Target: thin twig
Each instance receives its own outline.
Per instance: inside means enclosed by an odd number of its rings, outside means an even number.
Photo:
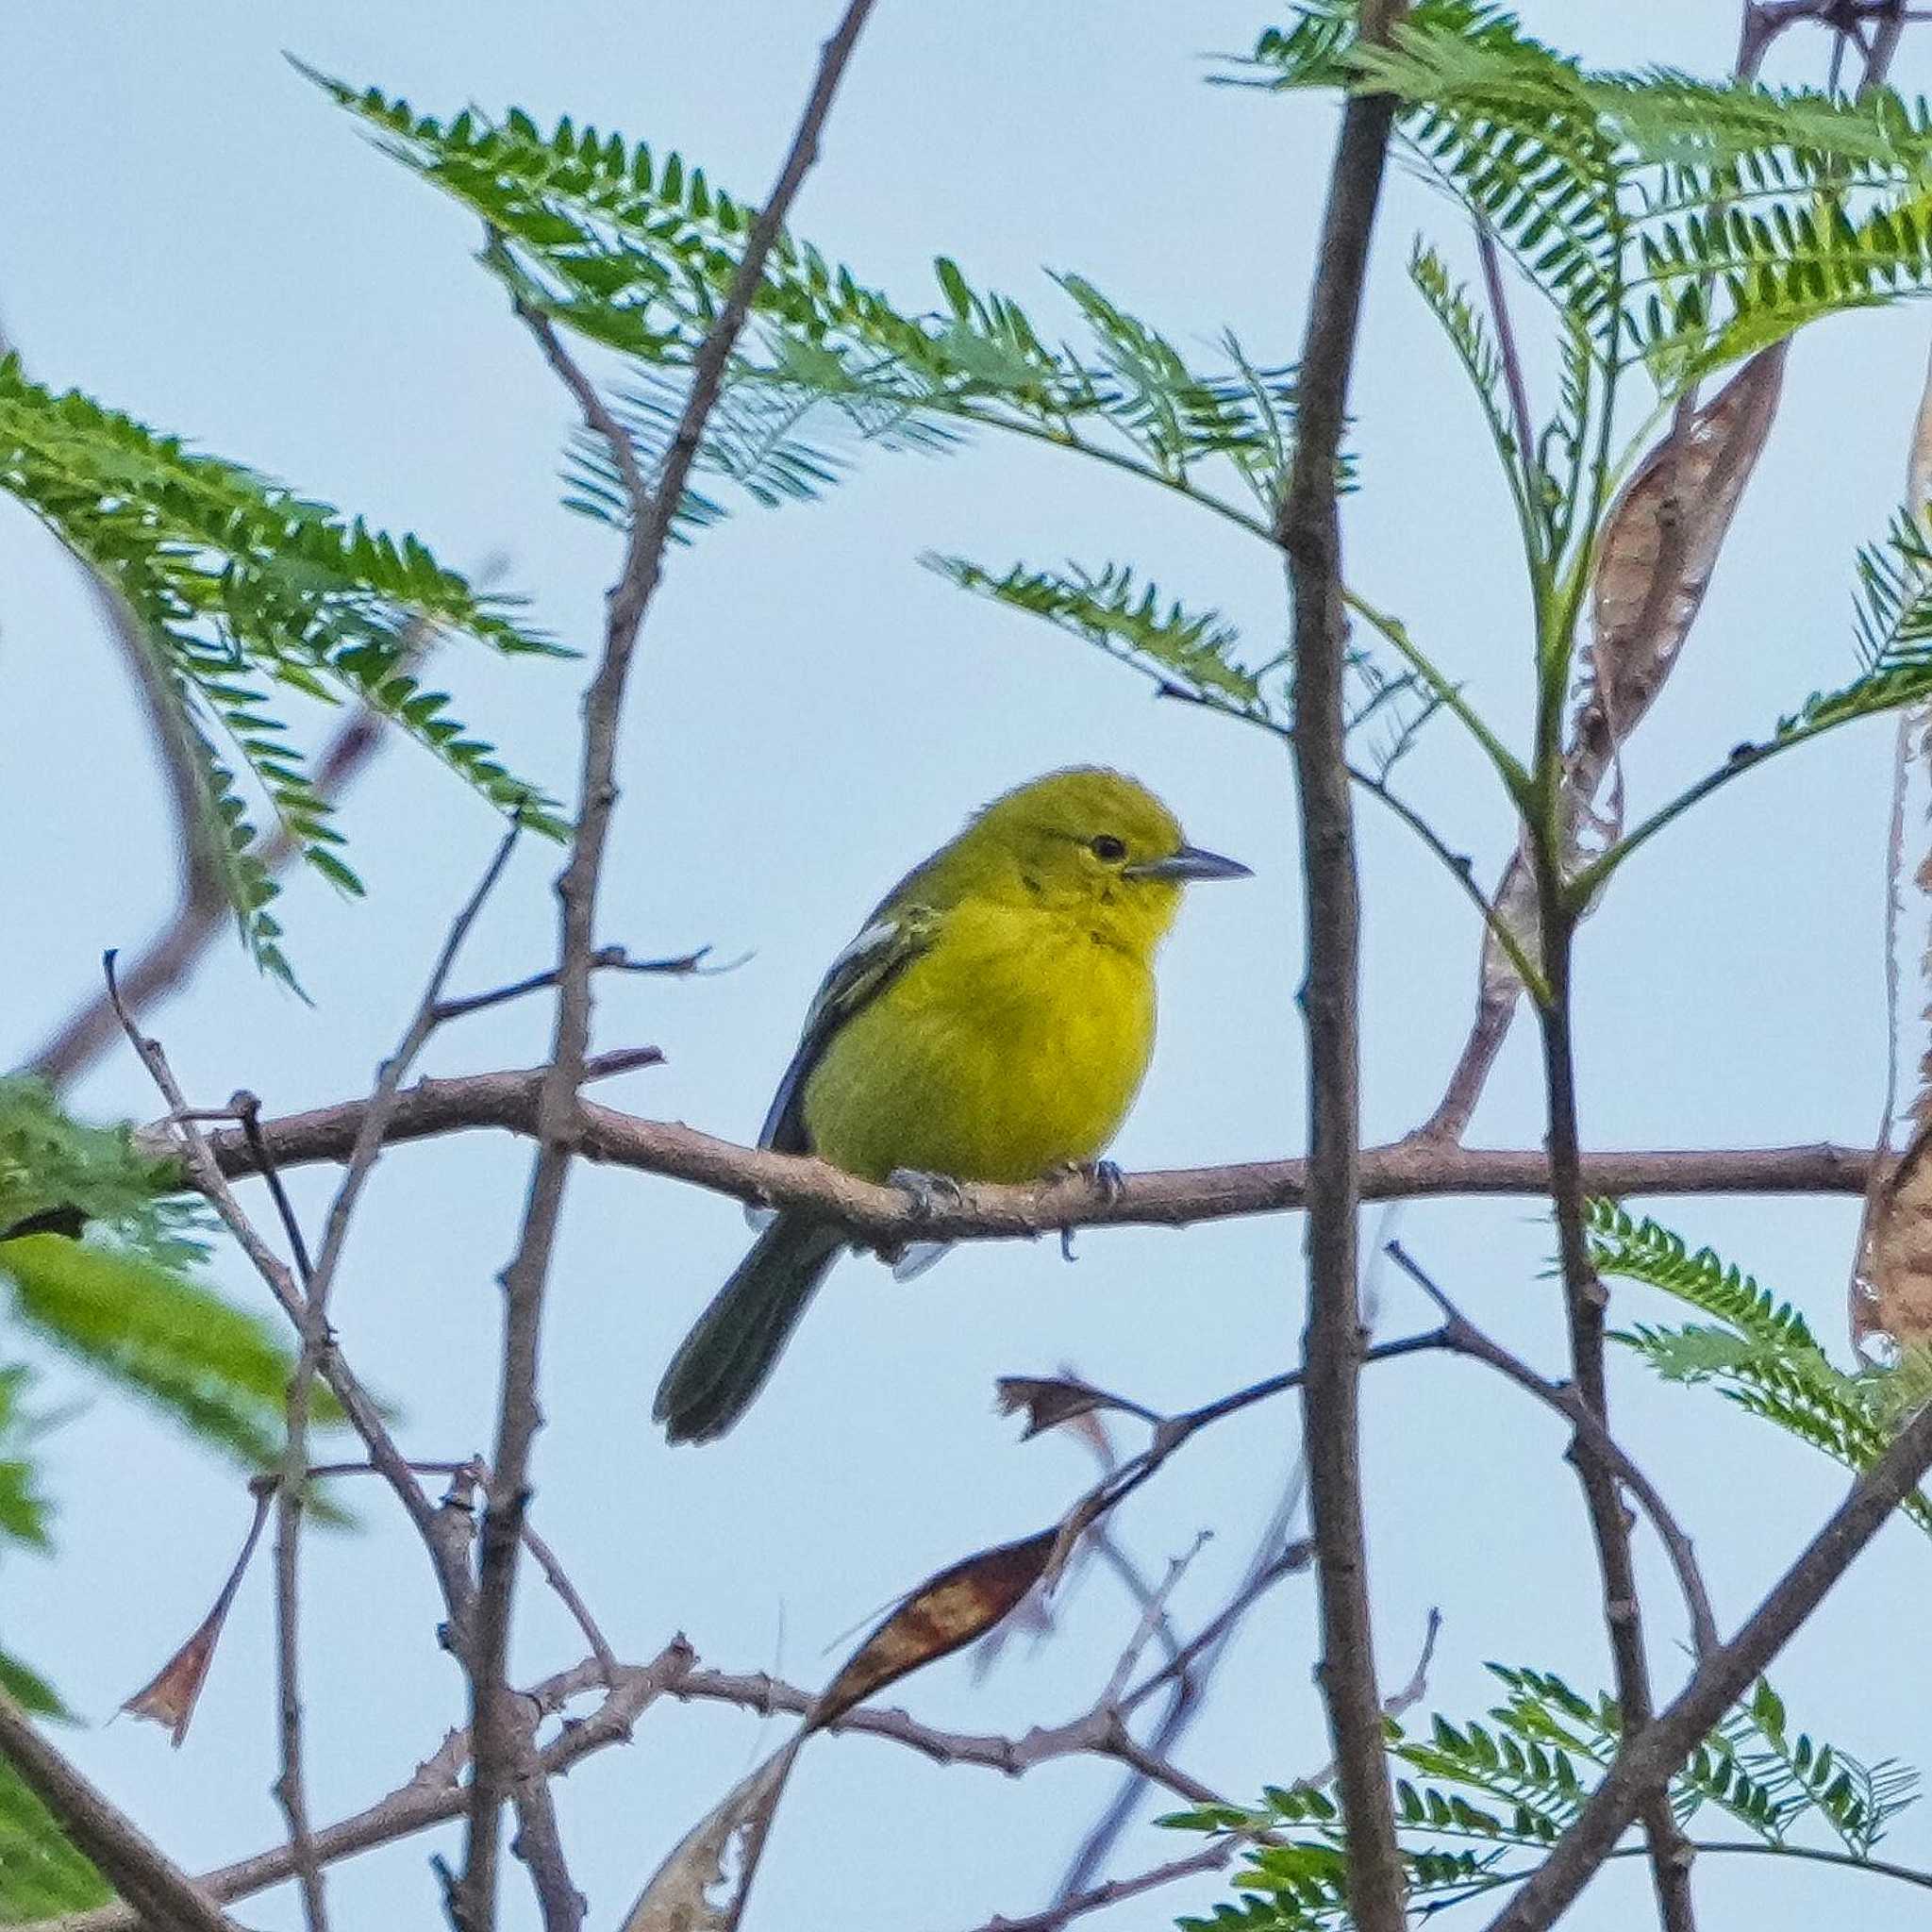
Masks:
[[[128,958],[120,976],[121,998],[132,1013],[142,1016],[188,978],[234,912],[219,881],[204,870],[196,870],[174,913],[140,951]],[[120,1031],[113,1005],[104,991],[82,1000],[23,1065],[57,1089],[69,1085],[97,1060]],[[367,706],[358,707],[315,758],[309,788],[326,802],[340,801],[388,741],[385,720]],[[279,826],[260,850],[260,863],[271,876],[287,870],[300,855],[299,842]],[[416,625],[404,633],[405,655],[398,667],[407,670],[421,657],[430,633],[427,625]],[[497,574],[500,563],[492,558],[477,574],[476,582],[487,585]]]
[[[1228,1602],[1185,1644],[1174,1644],[1163,1664],[1128,1694],[1124,1679],[1115,1695],[1124,1717],[1164,1685],[1170,1696],[1149,1737],[1149,1746],[1164,1758],[1173,1755],[1206,1705],[1217,1671],[1241,1623],[1276,1580],[1308,1566],[1314,1556],[1312,1541],[1289,1542],[1289,1531],[1306,1498],[1306,1463],[1299,1457]],[[1124,1781],[1076,1849],[1056,1890],[1056,1901],[1064,1901],[1090,1889],[1135,1814],[1145,1790],[1144,1781],[1131,1775]]]
[[[1117,1706],[1145,1648],[1158,1632],[1168,1626],[1167,1604],[1188,1568],[1211,1538],[1212,1531],[1200,1530],[1188,1550],[1170,1560],[1166,1575],[1146,1600],[1140,1622],[1122,1652],[1102,1696],[1106,1704]],[[1167,1640],[1170,1662],[1179,1648],[1169,1633]]]
[[[1383,1699],[1382,1714],[1386,1722],[1395,1720],[1418,1704],[1427,1694],[1428,1677],[1442,1623],[1441,1610],[1433,1606],[1427,1613],[1423,1644],[1409,1677],[1402,1687]],[[1296,1782],[1300,1788],[1324,1789],[1336,1777],[1337,1766],[1331,1762]]]
[[[525,1543],[550,1586],[576,1624],[603,1673],[606,1689],[614,1688],[619,1666],[616,1656],[586,1603],[546,1541],[526,1521],[523,1531]]]
[[[1505,376],[1525,490],[1534,490],[1537,470],[1536,439],[1520,349],[1508,306],[1493,231],[1487,221],[1478,220],[1475,228],[1477,253]]]
[[[1059,1932],[1077,1918],[1165,1887],[1185,1877],[1223,1869],[1232,1860],[1236,1847],[1234,1840],[1225,1840],[1128,1877],[1107,1881],[1060,1899],[1041,1911],[1016,1918],[997,1915],[975,1932]]]
[[[306,1296],[291,1269],[262,1239],[240,1203],[191,1110],[159,1041],[143,1032],[121,998],[111,952],[105,957],[104,969],[111,1008],[169,1108],[172,1137],[160,1143],[184,1163],[185,1176],[205,1196],[299,1333],[306,1319]],[[389,1431],[381,1412],[333,1342],[328,1342],[319,1358],[318,1373],[340,1403],[350,1424],[435,1557],[439,1548],[434,1508]],[[245,1148],[248,1136],[237,1129],[237,1140]]]
[[[712,948],[708,944],[685,955],[635,960],[623,946],[599,947],[590,961],[594,970],[652,975],[704,977],[718,976],[736,969],[751,957],[748,953],[712,967],[705,963]],[[484,1010],[559,985],[558,970],[549,969],[487,991],[438,1001],[433,1017],[438,1024]]]
[[[1549,1381],[1473,1324],[1398,1241],[1390,1241],[1384,1251],[1423,1290],[1445,1318],[1440,1344],[1446,1351],[1479,1360],[1492,1367],[1568,1421],[1594,1456],[1608,1465],[1642,1507],[1664,1544],[1685,1601],[1695,1655],[1701,1659],[1714,1655],[1721,1645],[1717,1624],[1690,1541],[1647,1476],[1615,1441],[1598,1414],[1585,1403],[1576,1388]]]
[[[1279,1582],[1308,1568],[1315,1556],[1313,1541],[1304,1539],[1286,1543],[1272,1558],[1252,1568],[1240,1590],[1171,1660],[1121,1698],[1123,1708],[1130,1711],[1165,1683],[1186,1675],[1204,1657],[1211,1655],[1241,1622],[1257,1602]]]
[[[480,881],[452,923],[402,1044],[381,1072],[325,1220],[321,1253],[311,1268],[299,1224],[259,1129],[258,1104],[252,1094],[236,1096],[244,1132],[263,1169],[293,1254],[301,1299],[300,1351],[288,1391],[284,1458],[276,1495],[277,1518],[275,1555],[279,1727],[281,1766],[275,1791],[287,1819],[299,1872],[308,1932],[326,1932],[327,1919],[322,1873],[313,1857],[303,1765],[303,1716],[299,1687],[299,1564],[313,1386],[325,1353],[332,1345],[327,1305],[356,1205],[383,1147],[383,1129],[402,1079],[437,1026],[437,1007],[460,948],[508,863],[521,827],[515,822],[500,841]],[[450,1646],[466,1661],[472,1593],[467,1569],[446,1559],[436,1566],[444,1589]],[[561,1861],[543,1816],[548,1796],[525,1785],[525,1833],[552,1864]]]
[[[1040,1912],[1018,1919],[996,1916],[977,1932],[1056,1932],[1078,1917],[1170,1884],[1178,1878],[1225,1867],[1244,1840],[1242,1834],[1221,1839],[1202,1851],[1126,1878],[1093,1884],[1063,1885],[1052,1905]],[[1397,1718],[1426,1695],[1428,1673],[1442,1621],[1434,1607],[1428,1613],[1422,1650],[1408,1681],[1383,1704],[1384,1719]],[[1335,1776],[1332,1763],[1296,1782],[1298,1787],[1325,1787]]]
[[[578,1145],[578,1093],[586,1073],[599,887],[615,802],[617,738],[630,670],[691,468],[773,246],[817,154],[826,118],[874,0],[848,0],[840,23],[824,45],[816,77],[777,178],[750,232],[722,308],[696,353],[686,405],[658,475],[646,484],[630,442],[544,316],[517,296],[517,310],[593,433],[605,440],[619,472],[631,513],[625,559],[608,597],[603,650],[585,697],[578,814],[569,858],[559,881],[558,993],[551,1058],[538,1099],[538,1145],[517,1248],[502,1277],[506,1306],[498,1421],[480,1540],[472,1721],[477,1743],[462,1875],[454,1903],[460,1932],[495,1932],[499,1818],[514,1757],[508,1657],[512,1604],[534,1440],[540,1424],[538,1391],[543,1303],[568,1174]]]

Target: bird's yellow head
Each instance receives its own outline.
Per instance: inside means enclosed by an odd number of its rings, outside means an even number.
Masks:
[[[1248,876],[1248,867],[1189,844],[1175,817],[1158,798],[1133,778],[1102,767],[1078,767],[1048,774],[1002,795],[981,810],[942,858],[948,871],[971,880],[974,891],[1012,904],[1090,920],[1095,937],[1142,954],[1151,952],[1175,918],[1182,888],[1189,881]]]

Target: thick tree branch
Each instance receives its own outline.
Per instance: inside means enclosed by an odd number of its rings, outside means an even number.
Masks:
[[[508,1791],[515,1744],[508,1652],[532,1447],[540,1421],[538,1391],[542,1308],[569,1171],[579,1141],[578,1091],[586,1077],[599,887],[616,800],[617,742],[628,678],[691,470],[765,267],[799,188],[817,157],[824,125],[874,0],[851,0],[824,47],[816,77],[777,179],[748,237],[724,303],[693,360],[691,389],[661,471],[647,488],[626,434],[611,418],[544,318],[518,303],[547,359],[576,400],[589,430],[608,441],[629,501],[630,524],[623,567],[608,599],[603,650],[585,696],[578,813],[568,862],[559,879],[558,994],[551,1057],[538,1097],[538,1146],[516,1250],[502,1277],[506,1303],[501,1396],[480,1539],[472,1721],[476,1743],[463,1874],[452,1903],[460,1932],[494,1932],[499,1812]]]
[[[10,1695],[0,1690],[0,1752],[60,1825],[64,1833],[132,1907],[129,1917],[150,1932],[240,1932],[206,1889],[183,1874],[51,1744]]]
[[[1346,633],[1336,481],[1374,225],[1396,105],[1389,95],[1356,95],[1347,100],[1330,180],[1298,379],[1295,455],[1275,533],[1287,556],[1291,590],[1295,713],[1293,751],[1299,794],[1308,962],[1301,995],[1307,1024],[1310,1121],[1305,1423],[1311,1523],[1317,1547],[1322,1650],[1317,1675],[1328,1718],[1348,1847],[1348,1903],[1357,1932],[1400,1932],[1407,1923],[1405,1873],[1396,1835],[1374,1658],[1360,1473],[1357,1387],[1366,1336],[1360,1315],[1357,1241],[1359,1200],[1359,906],[1346,740]],[[1364,43],[1385,42],[1406,9],[1405,0],[1363,0],[1358,31]]]
[[[746,1148],[677,1123],[656,1121],[580,1099],[579,1153],[591,1160],[695,1185],[743,1203],[805,1208],[848,1224],[857,1238],[882,1245],[923,1238],[958,1240],[1033,1237],[1071,1227],[1162,1226],[1301,1210],[1307,1197],[1307,1162],[1295,1158],[1128,1174],[1116,1192],[1075,1174],[1027,1187],[972,1185],[923,1214],[902,1191],[854,1177],[816,1159]],[[1591,1196],[1861,1194],[1890,1156],[1821,1141],[1775,1147],[1602,1151],[1582,1155],[1583,1186]],[[1548,1193],[1548,1160],[1543,1149],[1483,1149],[1409,1140],[1362,1150],[1359,1184],[1363,1200]],[[541,1068],[423,1079],[400,1091],[384,1125],[385,1145],[484,1129],[534,1135]],[[281,1169],[349,1160],[372,1103],[360,1098],[260,1123],[264,1141]],[[259,1159],[238,1126],[208,1133],[206,1141],[220,1174],[234,1180],[260,1174]],[[657,1062],[655,1050],[636,1049],[591,1058],[586,1078],[611,1076]],[[179,1145],[166,1122],[140,1131],[137,1144],[157,1158],[172,1158]],[[183,1186],[201,1186],[185,1169]]]

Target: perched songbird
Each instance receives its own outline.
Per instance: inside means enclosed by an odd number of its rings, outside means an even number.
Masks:
[[[999,797],[890,891],[824,979],[759,1136],[762,1148],[818,1155],[857,1176],[906,1186],[922,1199],[949,1180],[1020,1184],[1095,1160],[1116,1133],[1141,1084],[1151,1054],[1157,1005],[1152,956],[1174,919],[1186,881],[1247,876],[1247,867],[1188,844],[1169,808],[1138,782],[1108,769],[1077,768],[1049,774]],[[754,1399],[846,1238],[838,1224],[788,1209],[774,1219],[682,1343],[658,1388],[654,1411],[673,1441],[709,1440],[728,1430]]]

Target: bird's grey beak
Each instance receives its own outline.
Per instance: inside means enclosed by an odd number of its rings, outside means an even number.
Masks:
[[[1251,869],[1238,861],[1191,845],[1184,845],[1172,855],[1124,867],[1124,876],[1182,882],[1230,879],[1252,876]]]

